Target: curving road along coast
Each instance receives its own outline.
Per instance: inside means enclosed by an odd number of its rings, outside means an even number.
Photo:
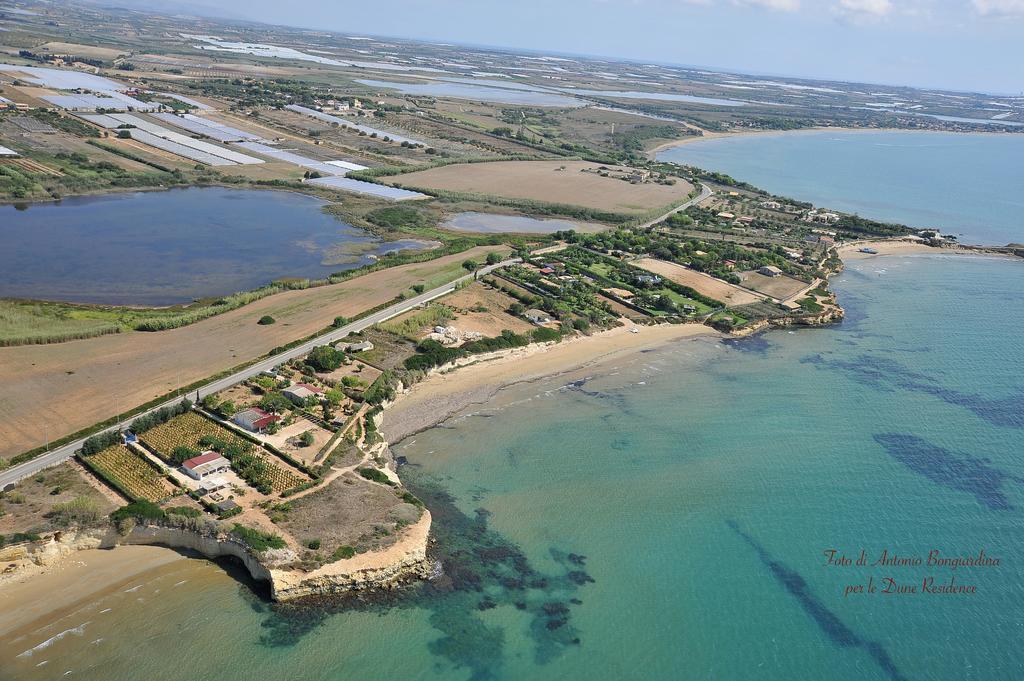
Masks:
[[[189,392],[188,397],[201,399],[207,395],[218,392],[292,359],[305,355],[315,346],[343,339],[351,333],[360,331],[408,311],[418,306],[454,291],[459,284],[520,261],[517,257],[495,264],[479,268],[477,272],[465,275],[451,282],[403,301],[313,339],[294,348],[255,363],[244,369],[226,377],[212,381],[198,389]],[[80,438],[30,460],[0,472],[0,492],[9,486],[44,469],[61,463],[72,457],[81,446],[86,438]],[[177,403],[182,397],[176,397],[132,417],[140,416]],[[110,432],[122,426],[113,426],[100,432]]]
[[[676,207],[670,210],[664,214],[638,226],[637,229],[645,229],[665,220],[672,215],[683,211],[694,205],[698,204],[711,197],[714,192],[706,185],[700,182],[701,191],[699,195]]]

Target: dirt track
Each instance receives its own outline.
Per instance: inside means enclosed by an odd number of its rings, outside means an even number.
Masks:
[[[751,292],[705,274],[688,269],[680,265],[651,258],[643,258],[635,262],[636,265],[681,285],[690,287],[700,293],[730,305],[739,305],[758,302],[764,298]]]

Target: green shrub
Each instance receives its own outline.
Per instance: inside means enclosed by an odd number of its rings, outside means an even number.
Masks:
[[[332,555],[332,560],[348,559],[354,557],[356,554],[356,550],[351,546],[347,545],[343,545],[337,548]]]
[[[247,527],[236,523],[233,526],[232,535],[255,552],[260,553],[270,549],[280,549],[286,547],[286,542],[278,535]]]
[[[174,507],[169,507],[164,511],[168,514],[172,514],[192,518],[198,517],[202,514],[200,510],[193,507],[185,506],[176,506]]]
[[[545,342],[556,341],[560,339],[561,335],[558,330],[544,327],[536,328],[532,333],[532,337],[535,342]]]
[[[156,504],[152,502],[144,500],[137,500],[112,512],[110,515],[111,521],[118,522],[124,519],[131,518],[143,520],[162,520],[166,518],[166,513]]]
[[[306,545],[310,550],[318,550],[321,546],[321,541],[318,539],[312,539],[307,542]]]
[[[63,526],[74,524],[87,524],[96,522],[100,517],[99,506],[95,500],[86,496],[80,496],[65,503],[54,505],[52,512],[57,521]]]
[[[269,315],[264,315],[256,322],[260,325],[270,325],[276,323],[276,319]]]
[[[356,470],[361,476],[368,480],[391,486],[394,486],[394,482],[384,473],[380,470],[375,468],[363,467]]]

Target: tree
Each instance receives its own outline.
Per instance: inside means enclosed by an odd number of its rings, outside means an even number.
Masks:
[[[217,408],[218,413],[225,418],[229,418],[235,414],[237,410],[237,408],[233,401],[228,400],[221,403]]]
[[[422,294],[425,289],[425,284],[416,284],[411,287],[412,291],[417,294]]]
[[[468,259],[462,262],[462,267],[468,271],[471,272],[476,270],[478,266],[477,262],[471,259]]]
[[[335,328],[339,328],[343,326],[348,323],[347,317],[342,316],[338,316],[334,318],[333,325]]]
[[[180,465],[185,461],[200,455],[201,452],[186,446],[177,446],[172,452],[171,459],[176,465]]]
[[[260,401],[259,406],[266,411],[276,413],[280,413],[289,409],[292,405],[289,399],[279,392],[276,391],[265,394]]]
[[[346,387],[354,388],[355,387],[359,387],[365,385],[365,382],[357,377],[353,376],[346,376],[342,378],[342,384]]]
[[[311,430],[307,430],[301,434],[299,439],[302,446],[305,447],[311,446],[314,442],[314,436]]]
[[[489,265],[493,265],[501,262],[502,258],[500,254],[495,252],[489,252],[486,257],[486,263]]]
[[[342,363],[345,357],[344,353],[339,351],[328,345],[315,347],[309,354],[305,362],[318,371],[327,372],[337,369]]]

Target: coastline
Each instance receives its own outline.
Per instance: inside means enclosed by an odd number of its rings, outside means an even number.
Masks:
[[[694,324],[643,326],[629,324],[585,337],[578,337],[553,345],[536,345],[510,351],[496,357],[484,359],[453,371],[435,373],[409,388],[385,411],[381,431],[391,447],[410,436],[436,426],[470,406],[485,403],[501,390],[512,385],[530,382],[575,371],[675,342],[708,338],[727,338],[724,334],[706,325]],[[634,328],[639,330],[635,335],[630,330]]]
[[[688,137],[663,143],[645,152],[648,160],[656,160],[657,153],[676,147],[715,139],[736,138],[751,136],[775,136],[809,134],[825,132],[862,133],[896,132],[901,133],[974,135],[1013,135],[1018,133],[999,131],[952,131],[904,128],[873,128],[834,126],[817,126],[805,128],[786,130],[750,130],[727,132],[703,131],[703,135]]]
[[[631,324],[588,336],[575,338],[558,344],[541,344],[501,352],[445,372],[435,373],[401,394],[384,413],[380,430],[390,444],[437,425],[470,405],[485,402],[504,387],[570,372],[674,342],[727,337],[707,326],[697,324],[638,327],[638,334],[631,334]],[[97,549],[94,542],[81,548],[55,547],[49,560],[0,579],[0,635],[55,614],[120,585],[135,576],[186,558],[178,550],[162,545],[121,544],[111,548]],[[429,512],[413,527],[410,535],[388,550],[334,563],[299,580],[271,568],[271,572],[289,598],[312,594],[319,583],[325,585],[342,573],[357,575],[382,574],[393,568],[387,560],[395,557],[398,568],[409,568],[420,559],[415,548],[426,545],[430,518]],[[329,587],[318,593],[337,590]]]
[[[102,592],[109,591],[156,569],[188,558],[180,552],[165,547],[133,545],[107,549],[91,548],[68,552],[51,564],[17,574],[0,583],[0,637],[5,637],[13,631],[24,628],[42,618],[70,609]]]
[[[437,426],[473,406],[486,403],[498,393],[511,386],[586,370],[603,363],[619,360],[641,352],[684,341],[713,340],[734,337],[701,324],[638,326],[628,324],[587,336],[578,336],[556,344],[540,344],[479,356],[455,367],[435,372],[401,393],[385,410],[379,430],[391,447],[418,433]],[[124,578],[184,557],[172,548],[128,545],[104,550],[88,549],[66,552],[47,564],[0,581],[0,611],[19,610],[19,627],[28,612],[34,621],[124,582]],[[960,247],[941,249],[910,241],[868,240],[841,245],[839,252],[844,261],[891,256],[931,254],[956,254],[999,255]],[[345,571],[338,568],[388,570],[384,555],[374,556],[372,564],[355,566],[359,558],[309,576],[330,578]],[[81,566],[95,563],[102,566],[83,580]],[[296,596],[307,590],[289,578],[284,589],[295,588]],[[0,634],[13,627],[0,616]],[[390,553],[407,553],[407,542],[403,542]],[[858,248],[875,247],[877,254],[859,253]],[[62,598],[50,598],[53,593],[68,594]]]

